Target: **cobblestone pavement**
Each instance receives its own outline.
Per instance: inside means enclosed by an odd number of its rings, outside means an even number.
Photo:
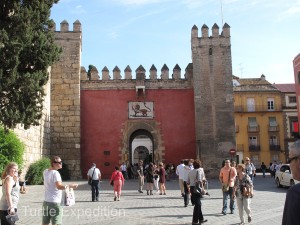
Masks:
[[[193,206],[184,207],[183,199],[180,195],[179,186],[177,180],[168,181],[166,184],[167,190],[167,195],[161,195],[155,194],[151,196],[147,196],[145,192],[141,195],[137,190],[137,180],[126,180],[122,195],[120,201],[113,201],[112,189],[109,185],[109,181],[105,180],[101,182],[100,202],[91,202],[91,195],[90,188],[86,181],[79,181],[79,188],[75,190],[76,202],[74,206],[64,208],[63,225],[115,225],[119,224],[126,225],[180,225],[191,224],[192,218]],[[255,188],[255,195],[251,202],[252,214],[252,225],[277,225],[281,224],[283,208],[287,188],[277,188],[273,179],[269,177],[264,178],[260,175],[257,175],[254,182]],[[222,200],[222,194],[218,180],[209,180],[209,190],[210,196],[206,196],[202,201],[202,209],[204,216],[209,221],[204,224],[216,225],[234,225],[240,222],[237,208],[234,214],[228,214],[225,216],[221,214]],[[20,217],[19,225],[40,225],[42,216],[41,206],[43,199],[43,186],[27,186],[28,193],[21,196],[18,209]]]

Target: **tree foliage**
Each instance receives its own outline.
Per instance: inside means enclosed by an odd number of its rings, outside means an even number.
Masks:
[[[4,128],[0,126],[0,174],[2,174],[2,172],[6,165],[10,162],[16,162],[19,166],[19,168],[22,168],[23,164],[23,156],[25,147],[24,145],[19,139],[15,133],[11,131],[7,132],[5,132]]]
[[[54,42],[54,32],[50,30],[54,24],[50,17],[50,8],[59,0],[1,0],[0,3],[0,95],[0,123],[6,128],[13,128],[18,124],[23,124],[26,130],[32,125],[39,125],[39,121],[42,115],[43,103],[45,94],[44,87],[49,78],[47,69],[53,64],[58,61],[61,50]]]

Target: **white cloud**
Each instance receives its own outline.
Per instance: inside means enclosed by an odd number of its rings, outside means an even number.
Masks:
[[[82,5],[78,5],[73,9],[72,8],[71,13],[74,14],[85,14],[86,12]]]
[[[118,34],[115,32],[111,32],[107,34],[107,35],[113,39],[117,39],[118,38]]]

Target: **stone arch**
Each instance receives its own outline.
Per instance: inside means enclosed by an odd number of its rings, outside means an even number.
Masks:
[[[152,152],[152,159],[149,161],[153,162],[154,158],[154,152],[155,154],[153,140],[153,135],[147,130],[141,129],[137,129],[139,130],[134,131],[130,137],[129,140],[129,162],[133,162],[132,155],[133,157],[133,152],[136,150],[132,148],[132,143],[135,138],[142,135],[142,136],[146,136],[151,140],[152,144],[152,149],[147,149],[147,150],[150,156]]]
[[[157,163],[164,160],[164,155],[165,149],[163,143],[162,136],[160,130],[159,123],[155,121],[149,120],[129,120],[124,123],[122,142],[119,150],[120,154],[120,159],[121,159],[120,163],[124,161],[129,161],[130,159],[130,146],[131,142],[135,136],[141,134],[145,134],[151,139],[153,146],[153,161]]]

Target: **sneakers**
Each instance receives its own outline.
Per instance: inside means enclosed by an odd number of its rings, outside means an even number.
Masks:
[[[143,191],[139,190],[138,191],[139,193],[143,193]]]
[[[221,213],[224,215],[226,215],[226,212],[222,211]]]
[[[252,219],[251,216],[248,216],[248,222],[250,223]]]

